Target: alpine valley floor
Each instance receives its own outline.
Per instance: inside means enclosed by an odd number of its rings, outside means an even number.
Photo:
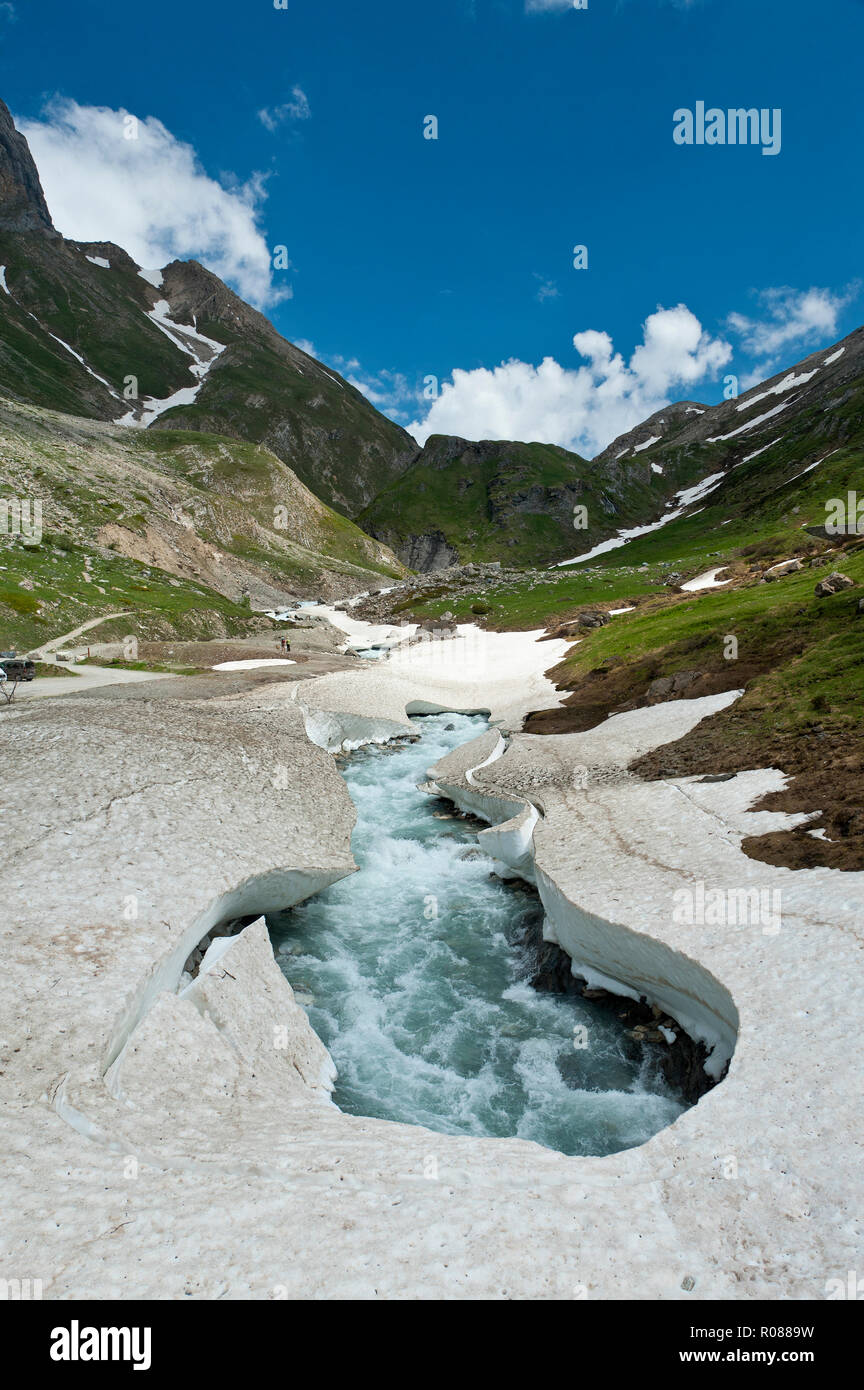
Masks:
[[[680,736],[736,699],[735,691],[615,715],[588,733],[539,736],[517,732],[526,711],[559,699],[545,675],[568,644],[463,628],[452,641],[402,646],[388,658],[304,679],[300,669],[264,682],[256,671],[105,687],[27,702],[2,713],[0,736],[7,748],[2,893],[5,986],[0,1028],[6,1145],[2,1267],[5,1278],[41,1279],[44,1298],[380,1298],[797,1299],[824,1296],[826,1281],[858,1267],[862,1169],[856,1129],[864,873],[772,868],[742,854],[741,838],[803,818],[747,809],[783,775],[759,768],[718,783],[685,777],[644,783],[626,770],[632,760]],[[570,1158],[525,1140],[463,1137],[341,1113],[329,1100],[334,1066],[274,959],[261,914],[289,906],[351,873],[352,805],[332,752],[410,732],[409,713],[486,710],[500,727],[449,754],[430,772],[433,788],[490,822],[480,841],[495,858],[535,880],[547,913],[547,930],[586,978],[649,998],[707,1045],[717,1075],[731,1056],[728,1074],[692,1108],[640,1147],[602,1158]],[[674,897],[708,884],[782,894],[781,919],[746,926],[675,921]],[[205,935],[238,917],[250,923],[235,936],[214,935],[194,979],[183,969]]]

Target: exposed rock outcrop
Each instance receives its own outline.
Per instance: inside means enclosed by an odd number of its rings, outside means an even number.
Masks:
[[[0,99],[0,228],[26,232],[32,231],[51,232],[56,236],[36,166],[25,138],[15,127],[8,107]]]
[[[854,587],[854,581],[848,576],[838,571],[834,571],[815,585],[814,590],[816,597],[827,597],[835,594],[846,588]]]

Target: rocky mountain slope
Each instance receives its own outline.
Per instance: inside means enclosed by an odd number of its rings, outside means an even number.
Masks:
[[[836,344],[817,351],[732,400],[708,408],[686,402],[662,411],[613,443],[593,461],[598,467],[646,465],[663,477],[698,484],[698,495],[674,510],[693,515],[708,508],[722,510],[724,524],[732,524],[766,508],[782,515],[798,482],[849,448],[860,450],[864,439],[864,328],[859,328]],[[813,482],[832,470],[830,464]]]
[[[0,646],[28,648],[88,618],[124,607],[140,614],[140,636],[198,635],[194,626],[179,619],[196,607],[206,610],[205,631],[215,637],[233,629],[222,620],[249,617],[253,609],[281,607],[294,598],[317,594],[333,598],[385,584],[404,572],[393,554],[315,496],[280,459],[260,445],[188,431],[138,430],[56,413],[22,403],[0,401],[0,498],[37,499],[41,508],[41,541],[4,535],[0,562]]]
[[[122,249],[109,243],[78,243],[66,240],[53,227],[34,162],[5,105],[0,107],[0,388],[23,401],[96,419],[113,420],[130,417],[165,428],[222,434],[264,445],[287,465],[323,500],[351,517],[404,468],[417,452],[416,443],[398,426],[384,417],[350,384],[280,336],[270,323],[196,262],[174,262],[162,271],[141,270]]]
[[[28,147],[0,103],[0,388],[19,401],[125,426],[150,439],[183,432],[261,446],[325,503],[352,517],[410,567],[423,571],[475,561],[527,567],[560,563],[637,532],[686,523],[705,512],[714,528],[760,517],[781,522],[795,493],[834,470],[838,453],[857,443],[864,427],[864,329],[732,400],[710,408],[691,401],[673,403],[624,435],[591,461],[554,445],[432,436],[422,449],[345,381],[281,337],[267,320],[198,263],[176,261],[159,270],[140,269],[123,250],[108,243],[67,242],[54,228]],[[573,525],[583,507],[587,525]]]
[[[589,536],[592,544],[620,526],[635,524],[661,510],[668,490],[648,466],[626,469],[611,463],[601,469],[577,455],[555,445],[501,441],[470,442],[461,438],[433,435],[406,472],[389,485],[357,518],[362,527],[391,546],[410,569],[435,570],[455,563],[500,561],[509,565],[551,564],[571,556]],[[574,509],[578,505],[587,509],[588,530],[574,530]]]
[[[698,514],[708,499],[725,509],[720,523],[775,503],[781,513],[785,504],[783,492],[804,470],[819,466],[823,458],[860,439],[864,429],[864,328],[839,343],[817,352],[736,398],[711,407],[688,401],[673,403],[614,441],[591,462],[556,446],[490,441],[473,444],[461,439],[432,436],[410,467],[389,485],[358,518],[365,529],[385,540],[411,568],[435,569],[461,562],[499,560],[509,564],[548,564],[570,559],[626,532]],[[575,505],[587,507],[587,527],[573,529]]]

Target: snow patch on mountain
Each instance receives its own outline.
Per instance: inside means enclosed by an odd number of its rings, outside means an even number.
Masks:
[[[770,449],[780,442],[781,436],[749,454],[736,465],[736,467],[748,462],[762,453]]]
[[[820,368],[816,367],[813,371],[796,376],[793,370],[780,383],[754,396],[751,396],[737,405],[738,412],[748,409],[755,404],[773,394],[776,395],[783,394],[807,382],[815,375]]]
[[[176,324],[170,317],[170,305],[168,300],[159,300],[147,316],[178,348],[194,359],[189,365],[189,370],[197,379],[196,385],[181,388],[165,399],[147,397],[138,409],[135,408],[114,422],[129,427],[146,428],[161,415],[174,408],[193,404],[214,361],[225,349],[225,345],[207,337],[198,331],[196,326]]]
[[[163,272],[159,269],[138,269],[138,275],[150,284],[157,289],[161,289],[163,284]]]
[[[657,521],[643,526],[619,531],[617,535],[600,543],[587,552],[568,560],[558,563],[557,568],[583,563],[595,557],[625,545],[630,541],[659,529],[680,516],[695,502],[701,500],[717,487],[726,475],[723,471],[711,475],[692,487],[680,490],[668,505],[671,509]]]
[[[722,566],[714,568],[695,577],[691,580],[681,585],[682,592],[695,592],[714,587],[722,587],[732,580],[718,581],[715,577],[727,567]]]
[[[723,442],[731,439],[758,426],[787,408],[791,401],[785,401],[767,412],[746,423],[728,434],[709,437],[706,442],[710,443]]]
[[[49,331],[49,336],[57,342],[80,363],[91,376],[107,388],[112,394],[116,396],[117,392],[106,379],[96,373],[87,363],[84,357],[63,340]]]

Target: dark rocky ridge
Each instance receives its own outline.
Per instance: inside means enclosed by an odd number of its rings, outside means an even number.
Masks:
[[[55,232],[37,170],[25,138],[15,127],[8,107],[0,99],[0,227],[15,231],[32,231]]]

